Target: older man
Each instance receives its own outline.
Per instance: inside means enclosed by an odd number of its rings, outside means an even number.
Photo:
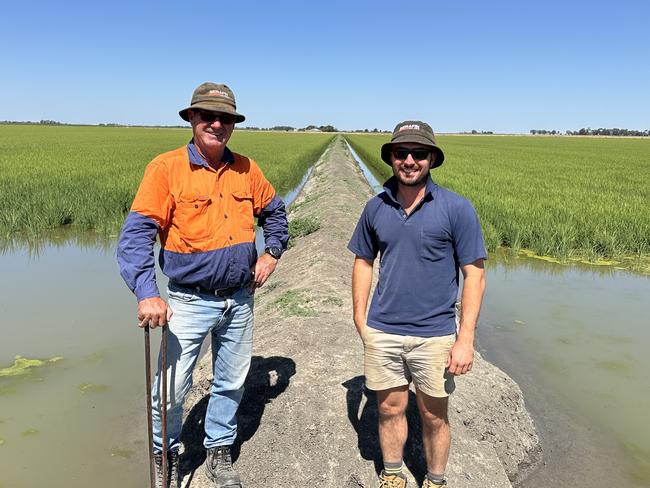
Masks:
[[[189,106],[179,112],[180,117],[191,123],[194,138],[186,145],[158,156],[147,167],[119,240],[118,259],[122,276],[138,300],[138,318],[140,327],[168,326],[168,375],[171,395],[168,400],[167,429],[171,478],[164,484],[158,471],[158,486],[178,486],[178,454],[184,399],[192,384],[192,373],[204,339],[209,333],[212,341],[213,379],[206,415],[204,446],[207,450],[206,471],[217,487],[240,487],[240,478],[232,465],[230,450],[237,433],[236,413],[251,360],[253,328],[253,291],[264,284],[275,268],[288,240],[288,228],[284,204],[253,160],[231,151],[227,146],[236,124],[245,118],[237,112],[234,94],[227,85],[202,83],[194,92]],[[162,438],[159,383],[160,362],[153,392],[153,440],[156,463],[160,467],[162,455]],[[163,273],[169,277],[168,304],[161,298],[156,284],[153,246],[158,235],[161,245],[159,260]],[[264,231],[266,252],[258,258],[255,246],[254,216]]]
[[[384,464],[379,486],[383,488],[401,488],[406,486],[406,477],[402,472],[402,457],[408,429],[405,413],[408,404],[409,382],[413,381],[422,422],[423,445],[428,469],[422,488],[440,487],[446,484],[444,475],[450,446],[450,432],[447,414],[448,396],[454,388],[453,376],[468,373],[472,368],[474,332],[484,289],[483,261],[487,257],[477,214],[466,199],[435,184],[428,173],[443,163],[445,153],[437,146],[431,126],[421,121],[405,121],[396,126],[390,142],[382,146],[381,158],[391,166],[394,175],[384,185],[385,191],[369,201],[362,214],[348,247],[355,255],[352,283],[355,325],[364,344],[366,387],[377,392],[379,416],[379,440]],[[369,311],[366,316],[374,259],[380,254],[380,274]],[[455,304],[458,292],[459,268],[464,277],[462,294],[460,324],[457,332],[455,317]]]

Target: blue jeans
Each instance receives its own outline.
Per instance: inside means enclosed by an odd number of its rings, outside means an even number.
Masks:
[[[168,290],[169,299],[168,303],[173,312],[168,328],[167,375],[168,380],[167,427],[168,450],[178,450],[183,416],[183,402],[192,385],[192,373],[205,337],[211,333],[212,349],[213,378],[204,426],[206,436],[204,440],[205,448],[233,444],[237,431],[236,413],[243,393],[243,387],[251,362],[253,331],[253,296],[246,286],[226,298],[197,292],[186,288],[178,288],[171,284]],[[158,369],[152,389],[153,443],[155,452],[162,452],[162,438],[160,402],[161,388],[160,378],[161,358],[159,354]]]

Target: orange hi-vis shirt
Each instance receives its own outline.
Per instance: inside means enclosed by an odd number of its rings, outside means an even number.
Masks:
[[[155,265],[153,261],[153,244],[158,233],[162,247],[159,259],[164,274],[178,284],[209,289],[218,289],[244,285],[250,281],[250,271],[256,260],[254,218],[258,217],[259,224],[263,227],[267,246],[285,248],[288,237],[286,215],[283,203],[254,160],[226,149],[221,163],[214,169],[201,157],[193,143],[158,156],[148,165],[121,234],[117,255],[122,275],[139,300],[159,295],[155,280]]]

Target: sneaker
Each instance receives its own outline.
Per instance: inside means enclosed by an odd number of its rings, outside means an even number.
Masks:
[[[163,485],[162,480],[162,453],[154,453],[154,458],[156,470],[156,488],[180,488],[179,479],[179,455],[177,451],[169,451],[167,457],[167,484]]]
[[[218,446],[207,450],[206,469],[206,473],[210,480],[215,483],[215,488],[241,488],[241,482],[239,474],[233,469],[231,455],[230,446]]]
[[[404,474],[388,475],[382,469],[379,479],[379,488],[405,488],[407,483],[406,477]]]
[[[447,486],[446,480],[444,480],[439,484],[427,478],[426,477],[422,485],[422,488],[434,488],[443,487]]]

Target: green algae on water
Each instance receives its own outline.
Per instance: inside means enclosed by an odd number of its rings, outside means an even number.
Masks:
[[[39,433],[39,430],[38,430],[34,428],[29,428],[21,433],[22,436],[24,437],[28,437],[36,435]]]
[[[0,369],[0,377],[9,377],[27,375],[31,374],[33,369],[44,366],[47,364],[57,362],[63,359],[62,357],[55,357],[46,360],[32,359],[25,358],[19,355],[15,357],[13,366]]]
[[[600,368],[621,376],[628,377],[632,376],[633,368],[631,364],[621,361],[612,360],[608,361],[601,361],[596,364]]]
[[[3,446],[6,442],[3,438],[0,438],[0,446]]]
[[[78,389],[83,393],[95,393],[107,391],[110,386],[102,384],[86,383],[82,383],[84,384],[79,385]]]
[[[642,486],[647,486],[650,481],[650,451],[633,442],[624,442],[624,449],[635,463],[637,465],[632,474],[634,478],[638,483],[642,483]]]

